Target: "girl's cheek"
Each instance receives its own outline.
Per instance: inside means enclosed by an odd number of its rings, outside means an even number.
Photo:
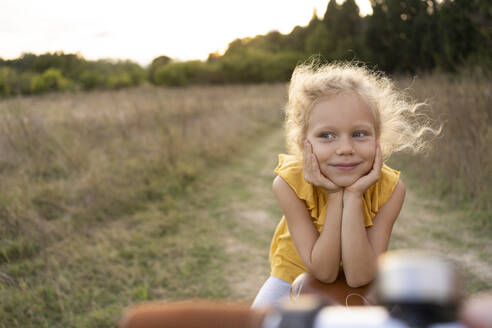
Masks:
[[[313,153],[314,151],[315,155],[318,149],[318,146],[315,142],[311,141],[309,142],[311,142]]]
[[[369,146],[369,145],[355,149],[361,154],[363,154],[364,157],[372,162],[373,161],[374,161],[376,154],[376,144],[374,141],[374,144]]]
[[[336,147],[332,144],[324,142],[313,143],[313,149],[315,152],[316,153],[321,154],[325,154],[325,155],[334,151]]]

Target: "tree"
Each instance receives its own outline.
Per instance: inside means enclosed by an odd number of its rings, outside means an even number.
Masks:
[[[483,64],[492,69],[492,56],[490,50],[492,47],[492,2],[485,0],[446,0],[442,3],[440,14],[439,31],[441,36],[442,51],[438,53],[437,57],[438,65],[447,70],[454,70],[468,61],[474,60],[476,64]]]
[[[351,59],[357,56],[357,54],[362,52],[360,46],[363,35],[362,24],[362,19],[359,14],[359,9],[354,0],[346,0],[340,5],[334,0],[329,0],[323,20],[324,27],[326,28],[326,32],[322,31],[318,26],[312,34],[317,34],[318,40],[323,33],[327,38],[321,46],[325,51],[320,53],[328,60],[340,59]],[[312,44],[314,37],[309,40]]]
[[[372,0],[373,15],[368,18],[368,27],[366,35],[366,43],[370,50],[370,60],[380,68],[388,72],[399,71],[405,71],[414,72],[420,69],[430,69],[435,66],[434,55],[439,47],[437,25],[437,13],[434,0],[411,0],[403,1],[381,0]]]
[[[163,55],[158,57],[154,58],[148,70],[149,71],[148,76],[150,82],[154,84],[156,84],[155,78],[155,74],[158,68],[165,65],[169,64],[171,62],[171,58],[167,56]]]
[[[337,40],[333,32],[329,31],[325,24],[320,23],[316,27],[309,35],[306,40],[305,49],[308,54],[319,55],[323,56],[327,60],[336,59]]]
[[[286,42],[288,45],[288,49],[299,52],[304,52],[306,49],[306,43],[308,38],[321,21],[318,17],[315,9],[313,15],[310,21],[306,27],[296,26],[291,32],[291,33],[286,36]]]

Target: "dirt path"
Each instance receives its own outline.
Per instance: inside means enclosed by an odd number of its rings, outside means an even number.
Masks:
[[[224,269],[224,276],[232,291],[231,299],[240,300],[251,302],[256,293],[269,274],[268,254],[270,241],[281,214],[271,191],[271,186],[274,176],[273,171],[277,163],[277,155],[283,151],[283,131],[277,128],[263,138],[260,143],[252,148],[248,155],[235,160],[221,172],[219,177],[215,174],[208,178],[212,184],[220,184],[215,191],[216,198],[220,200],[222,207],[218,209],[217,218],[222,224],[223,229],[219,232],[228,260]]]
[[[229,260],[225,266],[224,274],[232,292],[231,299],[251,301],[269,273],[268,253],[271,237],[281,215],[271,191],[273,171],[277,163],[277,154],[283,151],[283,132],[279,128],[264,137],[260,143],[250,151],[248,156],[238,158],[220,173],[220,177],[211,176],[209,181],[216,186],[216,197],[222,201],[217,213],[225,228],[220,233],[225,251]],[[462,224],[466,219],[466,213],[442,211],[444,206],[433,200],[422,200],[407,186],[407,197],[399,218],[395,226],[390,245],[390,249],[417,248],[436,252],[453,260],[461,266],[466,276],[468,293],[492,288],[492,241],[488,239],[479,239]]]

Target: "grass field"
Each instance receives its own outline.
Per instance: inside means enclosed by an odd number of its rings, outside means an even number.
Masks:
[[[144,87],[125,91],[60,94],[0,101],[0,228],[0,327],[113,327],[126,306],[142,301],[205,298],[250,301],[268,273],[268,244],[280,214],[270,190],[277,153],[283,151],[282,108],[286,98],[286,85],[206,87],[179,89]],[[392,240],[391,248],[424,246],[441,252],[455,254],[453,259],[466,267],[468,293],[492,288],[491,219],[489,212],[491,157],[485,146],[490,144],[491,107],[490,81],[482,79],[447,80],[440,75],[417,80],[411,89],[419,99],[429,99],[433,105],[431,114],[444,122],[444,134],[434,142],[434,152],[409,161],[406,155],[393,158],[390,165],[402,170],[410,194]]]

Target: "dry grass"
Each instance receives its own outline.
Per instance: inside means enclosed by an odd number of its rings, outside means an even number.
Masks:
[[[63,95],[56,94],[39,97],[13,99],[0,103],[0,208],[3,223],[0,227],[0,263],[32,256],[52,241],[61,238],[75,229],[80,229],[102,221],[111,220],[140,209],[144,202],[182,189],[213,162],[225,159],[248,139],[267,126],[279,122],[285,87],[281,85],[263,85],[252,87],[221,87],[178,89],[161,89],[149,87],[117,92],[96,92],[88,94]]]
[[[458,263],[465,275],[468,294],[489,289],[492,285],[490,272],[492,251],[491,245],[492,225],[492,153],[489,149],[492,142],[492,91],[490,78],[479,76],[449,76],[436,74],[431,76],[424,76],[413,81],[405,80],[400,81],[402,86],[410,86],[410,92],[419,100],[427,100],[429,107],[428,115],[442,124],[443,129],[441,135],[433,139],[429,151],[418,155],[398,155],[391,159],[391,164],[403,171],[403,178],[411,190],[392,237],[392,248],[416,247],[434,251],[447,257]]]
[[[0,327],[113,326],[123,307],[140,300],[191,297],[226,297],[229,289],[223,283],[221,268],[225,254],[217,244],[213,221],[201,218],[201,197],[195,197],[196,180],[226,163],[270,127],[279,126],[286,87],[279,85],[208,87],[173,89],[146,87],[122,91],[48,95],[40,97],[10,99],[0,103],[0,257]]]
[[[467,76],[457,77],[436,74],[415,79],[411,84],[408,80],[401,83],[406,86],[411,85],[411,92],[418,100],[426,100],[429,104],[429,116],[443,125],[443,130],[440,136],[433,140],[429,151],[416,157],[401,156],[400,164],[421,183],[427,191],[431,191],[433,195],[459,207],[465,206],[482,214],[490,227],[490,216],[492,193],[492,153],[489,149],[492,142],[492,84],[490,78]]]

